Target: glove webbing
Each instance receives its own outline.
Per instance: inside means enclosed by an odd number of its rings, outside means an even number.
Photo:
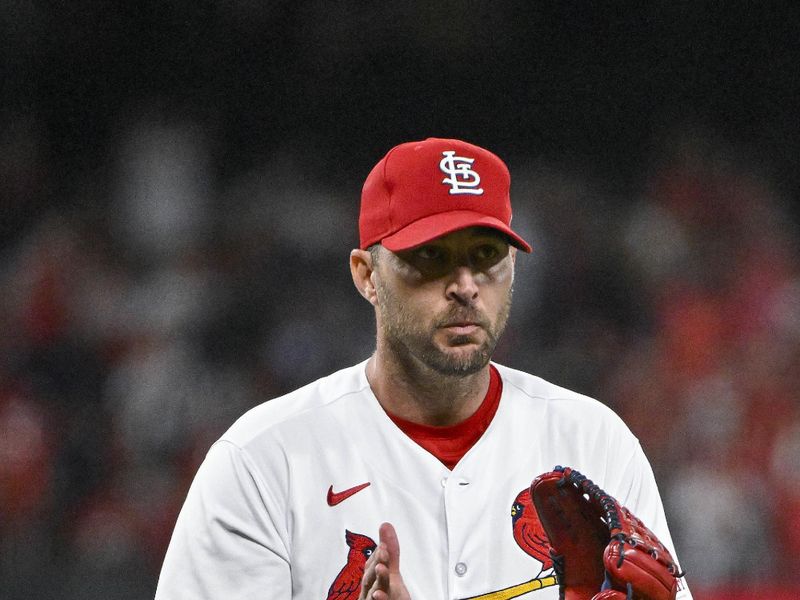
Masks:
[[[581,473],[568,467],[556,466],[553,471],[563,473],[564,477],[555,484],[560,487],[570,484],[598,502],[605,514],[605,523],[609,527],[610,539],[618,541],[620,546],[619,558],[616,567],[621,567],[625,559],[624,547],[626,543],[632,547],[640,544],[634,537],[626,535],[621,526],[621,521],[619,513],[619,506],[613,497],[608,494],[596,484]],[[674,562],[670,562],[668,566],[669,571],[677,578],[683,577],[685,572],[680,571]],[[654,559],[658,559],[658,550],[645,544],[648,551]],[[628,600],[632,599],[632,591],[628,585]]]
[[[618,510],[618,506],[613,497],[609,495],[596,484],[578,471],[560,466],[556,466],[553,471],[564,473],[565,476],[557,483],[557,487],[563,487],[569,483],[596,500],[603,510],[605,514],[605,521],[611,533],[611,538],[618,538],[621,534],[624,541],[624,534],[621,533],[621,523]]]

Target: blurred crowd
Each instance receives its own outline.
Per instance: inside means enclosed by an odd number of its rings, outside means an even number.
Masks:
[[[304,165],[303,153],[273,153],[232,177],[220,177],[208,131],[191,121],[144,114],[116,135],[106,170],[77,188],[74,197],[28,209],[50,167],[37,150],[36,126],[23,124],[0,134],[0,173],[4,188],[3,204],[16,226],[0,244],[0,596],[4,598],[151,598],[166,544],[191,478],[211,443],[246,409],[324,374],[368,357],[374,346],[371,310],[351,287],[346,255],[355,244],[361,174],[346,191],[328,189],[325,178]],[[512,173],[516,229],[533,242],[534,253],[519,260],[512,319],[495,359],[603,400],[619,413],[642,442],[659,480],[679,554],[695,591],[800,585],[800,399],[800,236],[783,193],[765,163],[709,136],[677,131],[662,140],[642,177],[623,194],[604,181],[521,154],[506,156]]]

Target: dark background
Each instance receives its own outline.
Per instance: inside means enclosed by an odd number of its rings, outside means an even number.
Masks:
[[[0,11],[0,487],[0,596],[10,598],[151,598],[166,543],[192,475],[208,447],[244,409],[365,357],[373,348],[373,317],[348,280],[347,252],[356,245],[360,185],[374,163],[396,143],[430,136],[463,138],[496,151],[511,168],[516,226],[536,249],[519,262],[512,320],[496,359],[601,399],[619,412],[641,440],[659,478],[675,541],[697,598],[733,597],[734,591],[771,599],[798,584],[794,563],[800,537],[800,278],[798,256],[800,9],[792,2],[747,3],[425,2],[223,2],[3,2]]]

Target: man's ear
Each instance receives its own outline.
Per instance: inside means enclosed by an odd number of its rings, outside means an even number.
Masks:
[[[377,301],[377,295],[373,281],[373,267],[372,256],[368,250],[355,249],[350,252],[350,266],[352,278],[355,286],[359,293],[369,302],[374,306]]]

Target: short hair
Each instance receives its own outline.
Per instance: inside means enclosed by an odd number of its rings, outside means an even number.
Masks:
[[[376,267],[379,261],[379,257],[381,252],[382,244],[379,242],[368,247],[367,250],[371,256],[373,269]]]

